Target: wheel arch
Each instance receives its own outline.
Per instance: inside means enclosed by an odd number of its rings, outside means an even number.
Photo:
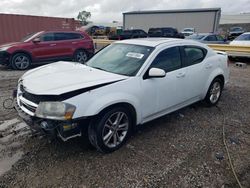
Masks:
[[[16,50],[18,51],[14,51],[11,55],[11,61],[13,57],[14,56],[19,53],[22,53],[28,55],[32,63],[33,59],[33,57],[31,53],[25,50]]]
[[[224,76],[221,74],[220,74],[213,79],[214,81],[215,79],[218,78],[222,81],[222,88],[224,88],[225,80]]]
[[[210,86],[214,79],[218,78],[222,80],[222,85],[223,83],[222,87],[224,87],[225,81],[225,77],[223,73],[223,70],[219,69],[217,69],[211,74],[210,75],[209,79],[208,79],[204,89],[205,89],[203,93],[202,99],[204,99],[206,96],[208,90]]]
[[[135,107],[131,104],[127,102],[117,102],[119,103],[115,103],[108,106],[102,109],[98,114],[98,115],[104,113],[104,112],[116,107],[123,107],[127,109],[128,109],[131,114],[132,118],[133,126],[136,126],[137,122],[137,113]]]
[[[74,52],[74,57],[76,53],[76,52],[81,50],[87,53],[88,57],[89,56],[89,52],[84,48],[82,47],[78,47],[80,48],[76,48]]]

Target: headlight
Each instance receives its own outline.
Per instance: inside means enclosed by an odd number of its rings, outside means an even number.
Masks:
[[[76,108],[75,106],[67,103],[59,102],[40,102],[36,110],[35,114],[37,117],[49,119],[58,120],[68,120],[72,119],[74,113]]]
[[[5,51],[9,49],[11,47],[9,46],[5,47],[1,47],[0,50],[1,51]]]

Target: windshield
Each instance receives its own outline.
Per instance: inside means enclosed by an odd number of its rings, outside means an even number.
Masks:
[[[98,53],[91,59],[88,61],[87,65],[91,67],[103,70],[108,72],[129,76],[135,76],[145,61],[153,50],[154,48],[152,47],[142,46],[130,44],[112,44],[104,49]]]
[[[250,39],[250,34],[243,34],[239,36],[234,40],[240,41],[244,41],[245,40],[249,41]]]
[[[31,33],[26,36],[19,41],[21,42],[27,42],[31,39],[39,35],[41,32],[34,32],[36,33]]]
[[[190,35],[192,36],[188,36],[187,39],[198,40],[200,40],[206,36],[207,35]]]

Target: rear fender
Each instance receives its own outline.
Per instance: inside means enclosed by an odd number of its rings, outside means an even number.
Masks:
[[[202,97],[203,99],[205,98],[210,85],[211,85],[212,82],[217,76],[222,75],[225,79],[224,72],[220,67],[219,67],[215,69],[210,75],[205,85],[205,86]]]

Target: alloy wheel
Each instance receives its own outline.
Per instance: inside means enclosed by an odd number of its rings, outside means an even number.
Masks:
[[[86,52],[82,51],[78,51],[76,55],[76,61],[81,63],[85,63],[86,62],[88,58]]]
[[[30,61],[28,57],[24,55],[20,55],[18,56],[14,59],[14,63],[17,69],[22,70],[23,70],[29,67],[30,63]]]
[[[127,115],[123,112],[116,112],[109,117],[105,123],[103,130],[102,137],[105,145],[110,148],[113,148],[119,145],[125,138],[128,132],[129,126],[129,120]]]
[[[210,92],[210,96],[209,100],[210,98],[211,103],[213,103],[213,104],[217,102],[220,96],[221,92],[221,84],[218,82],[214,82],[211,88]]]

